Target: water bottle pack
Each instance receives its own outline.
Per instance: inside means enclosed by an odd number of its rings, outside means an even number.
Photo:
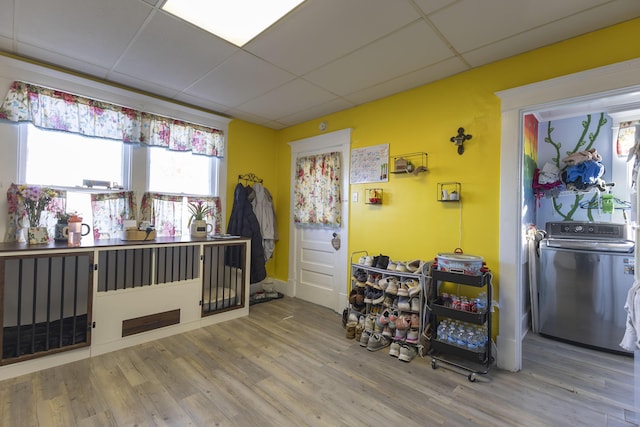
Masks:
[[[437,331],[437,336],[439,341],[455,346],[477,352],[483,352],[487,343],[488,337],[486,325],[477,325],[452,319],[444,319],[438,324]]]

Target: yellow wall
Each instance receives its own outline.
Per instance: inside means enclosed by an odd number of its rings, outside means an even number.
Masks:
[[[352,149],[388,143],[391,155],[420,151],[428,152],[429,171],[417,177],[392,175],[388,183],[375,184],[384,190],[384,205],[378,206],[362,204],[364,189],[372,186],[364,184],[352,185],[350,192],[359,192],[360,202],[350,204],[349,252],[360,250],[387,254],[393,259],[406,260],[416,258],[431,259],[439,252],[448,252],[459,246],[460,207],[453,203],[442,204],[436,201],[437,182],[458,181],[462,183],[462,247],[466,253],[483,256],[494,273],[498,273],[499,193],[499,163],[501,122],[500,103],[494,92],[634,58],[640,57],[640,44],[629,42],[640,40],[640,18],[625,23],[495,63],[377,101],[275,132],[233,120],[229,133],[229,200],[232,200],[237,171],[252,171],[269,177],[265,182],[274,195],[280,231],[280,237],[270,272],[273,277],[286,281],[288,277],[289,166],[291,161],[288,142],[321,134],[317,126],[322,120],[328,123],[327,132],[352,127]],[[474,137],[465,143],[465,152],[461,157],[448,139],[455,135],[460,126]],[[265,165],[265,158],[272,159],[274,164]]]

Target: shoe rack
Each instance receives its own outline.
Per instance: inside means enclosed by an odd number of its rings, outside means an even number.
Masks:
[[[366,251],[352,252],[351,259],[351,289],[355,294],[350,293],[349,302],[349,315],[353,315],[357,318],[374,319],[381,323],[380,316],[384,317],[385,313],[398,315],[395,321],[396,328],[392,328],[390,323],[373,325],[369,332],[377,332],[389,337],[388,347],[395,343],[397,349],[398,344],[413,347],[419,355],[424,330],[425,272],[426,264],[421,263],[417,271],[412,272],[404,267],[398,268],[398,264],[391,262],[396,267],[390,270],[392,264],[388,264],[385,269],[378,265],[369,265],[361,263],[361,259],[372,258]],[[392,347],[390,354],[402,360],[408,361],[401,357],[402,353],[398,354],[391,354],[394,351]],[[398,295],[398,290],[404,285],[406,295]],[[361,304],[355,301],[361,293]]]

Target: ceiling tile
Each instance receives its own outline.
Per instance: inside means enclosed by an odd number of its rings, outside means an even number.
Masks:
[[[109,72],[109,80],[116,83],[141,90],[153,94],[172,99],[179,93],[174,89],[161,85],[155,83],[151,81],[115,72]]]
[[[213,100],[216,98],[204,97],[200,97],[183,93],[179,93],[172,98],[175,100],[192,105],[201,107],[207,110],[221,114],[228,114],[230,110],[230,107],[218,103]]]
[[[326,102],[336,97],[328,92],[300,79],[296,79],[260,97],[240,106],[242,110],[248,113],[257,115],[274,120],[290,115],[294,111],[301,111]]]
[[[9,38],[13,38],[13,34],[14,26],[13,28],[14,12],[14,0],[0,0],[0,10],[2,10],[2,13],[0,13],[0,36],[5,36]]]
[[[297,112],[291,115],[283,117],[277,120],[280,123],[290,126],[303,122],[331,114],[332,113],[354,107],[356,105],[343,99],[337,98],[326,103],[315,106],[303,111]]]
[[[184,93],[203,98],[215,99],[219,103],[227,106],[234,107],[264,94],[288,81],[295,79],[294,75],[278,68],[246,52],[238,51],[195,84],[187,89]]]
[[[463,0],[428,17],[437,27],[458,52],[465,52],[489,44],[567,16],[606,2],[606,0],[538,0],[534,2],[529,0]],[[500,11],[497,14],[491,11]]]
[[[13,41],[11,38],[3,37],[5,36],[0,36],[0,50],[3,50],[8,52],[13,51]]]
[[[379,99],[429,83],[467,70],[468,68],[460,59],[454,57],[441,62],[404,75],[374,86],[355,92],[343,97],[357,105]]]
[[[271,29],[248,44],[245,49],[268,61],[297,75],[301,75],[402,27],[419,18],[419,13],[406,1],[370,0],[307,0],[305,3]]]
[[[29,0],[16,1],[15,21],[17,41],[61,54],[67,57],[85,61],[107,68],[111,68],[134,36],[152,9],[143,3],[129,0],[111,0],[107,2],[99,0],[59,0],[55,1]]]
[[[158,12],[143,30],[136,39],[115,68],[117,72],[148,81],[180,91],[189,86],[227,58],[238,49],[194,26],[186,25],[180,20],[162,12]]]
[[[51,64],[81,73],[100,78],[106,78],[109,71],[108,69],[76,58],[72,58],[56,52],[22,43],[17,43],[17,53],[24,57],[33,58],[41,62]]]
[[[421,9],[423,13],[427,15],[457,2],[459,0],[413,0],[414,3]]]
[[[640,13],[640,1],[634,0],[618,0],[613,8],[608,5],[600,6],[517,35],[463,54],[463,56],[468,63],[475,67],[479,66],[544,46],[551,44],[559,40],[565,40],[601,27],[605,27],[623,21],[626,17]]]
[[[418,21],[398,31],[349,55],[308,74],[304,78],[339,95],[346,95],[441,61],[453,55],[452,53],[424,21]]]

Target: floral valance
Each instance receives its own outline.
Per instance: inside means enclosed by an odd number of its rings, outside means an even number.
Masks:
[[[195,154],[219,157],[224,157],[224,139],[222,130],[194,124],[80,96],[15,80],[0,107],[0,118],[16,122],[27,121],[38,127],[75,133],[89,136],[121,140],[125,142],[165,147],[172,150],[183,151],[191,151]]]

